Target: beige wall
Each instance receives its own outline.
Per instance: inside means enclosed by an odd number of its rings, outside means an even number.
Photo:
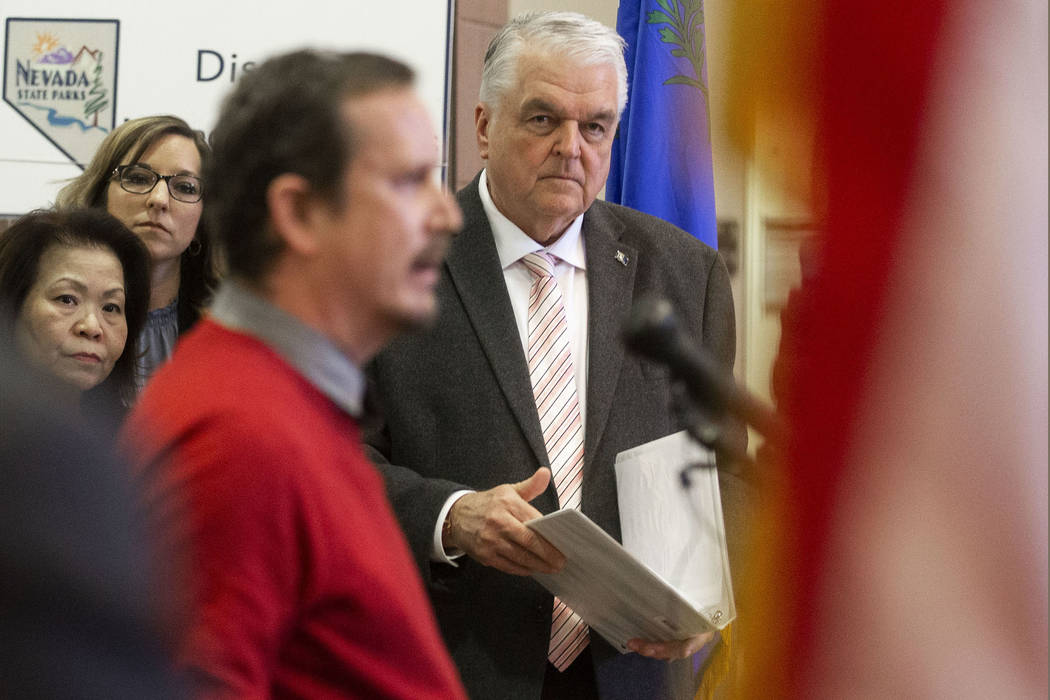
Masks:
[[[508,0],[509,17],[528,10],[555,10],[579,12],[603,23],[611,27],[615,27],[618,4],[617,0]]]
[[[481,168],[482,162],[477,153],[473,115],[480,84],[481,68],[486,48],[493,35],[508,17],[507,0],[457,0],[455,11],[451,138],[450,151],[452,155],[449,180],[455,191],[467,184]]]

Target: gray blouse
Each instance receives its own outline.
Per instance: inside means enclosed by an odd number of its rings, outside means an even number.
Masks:
[[[149,312],[147,321],[138,340],[138,350],[139,356],[136,383],[140,392],[154,371],[170,358],[178,338],[178,299],[169,305]]]

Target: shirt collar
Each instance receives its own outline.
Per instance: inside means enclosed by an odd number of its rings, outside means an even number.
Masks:
[[[272,349],[293,367],[312,385],[350,415],[361,416],[366,379],[360,369],[324,336],[262,298],[242,284],[228,279],[222,283],[211,307],[211,318],[223,326],[255,337]]]
[[[581,233],[583,214],[577,217],[555,243],[546,248],[530,237],[498,210],[491,198],[487,186],[487,171],[483,169],[479,181],[479,193],[484,211],[489,221],[493,234],[501,266],[505,270],[529,253],[546,250],[557,258],[566,262],[581,270],[586,270],[585,258]]]

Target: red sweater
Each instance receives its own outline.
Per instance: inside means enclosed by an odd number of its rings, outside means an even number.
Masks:
[[[150,513],[162,541],[186,556],[189,616],[179,643],[179,660],[200,684],[205,697],[404,698],[465,698],[458,675],[442,642],[415,565],[386,498],[383,481],[361,451],[357,423],[260,341],[207,320],[182,340],[171,362],[155,375],[130,418],[123,435],[144,482]]]

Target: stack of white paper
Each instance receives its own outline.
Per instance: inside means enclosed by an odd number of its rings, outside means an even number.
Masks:
[[[688,488],[679,476],[685,468],[697,462],[711,464],[711,454],[693,443],[683,431],[619,454],[616,465],[623,547],[580,512],[572,510],[555,512],[527,523],[567,556],[566,568],[554,575],[537,574],[533,577],[572,608],[593,628],[621,651],[626,651],[626,642],[633,637],[657,641],[683,639],[716,628],[721,629],[735,617],[716,469],[708,466],[688,471]]]

